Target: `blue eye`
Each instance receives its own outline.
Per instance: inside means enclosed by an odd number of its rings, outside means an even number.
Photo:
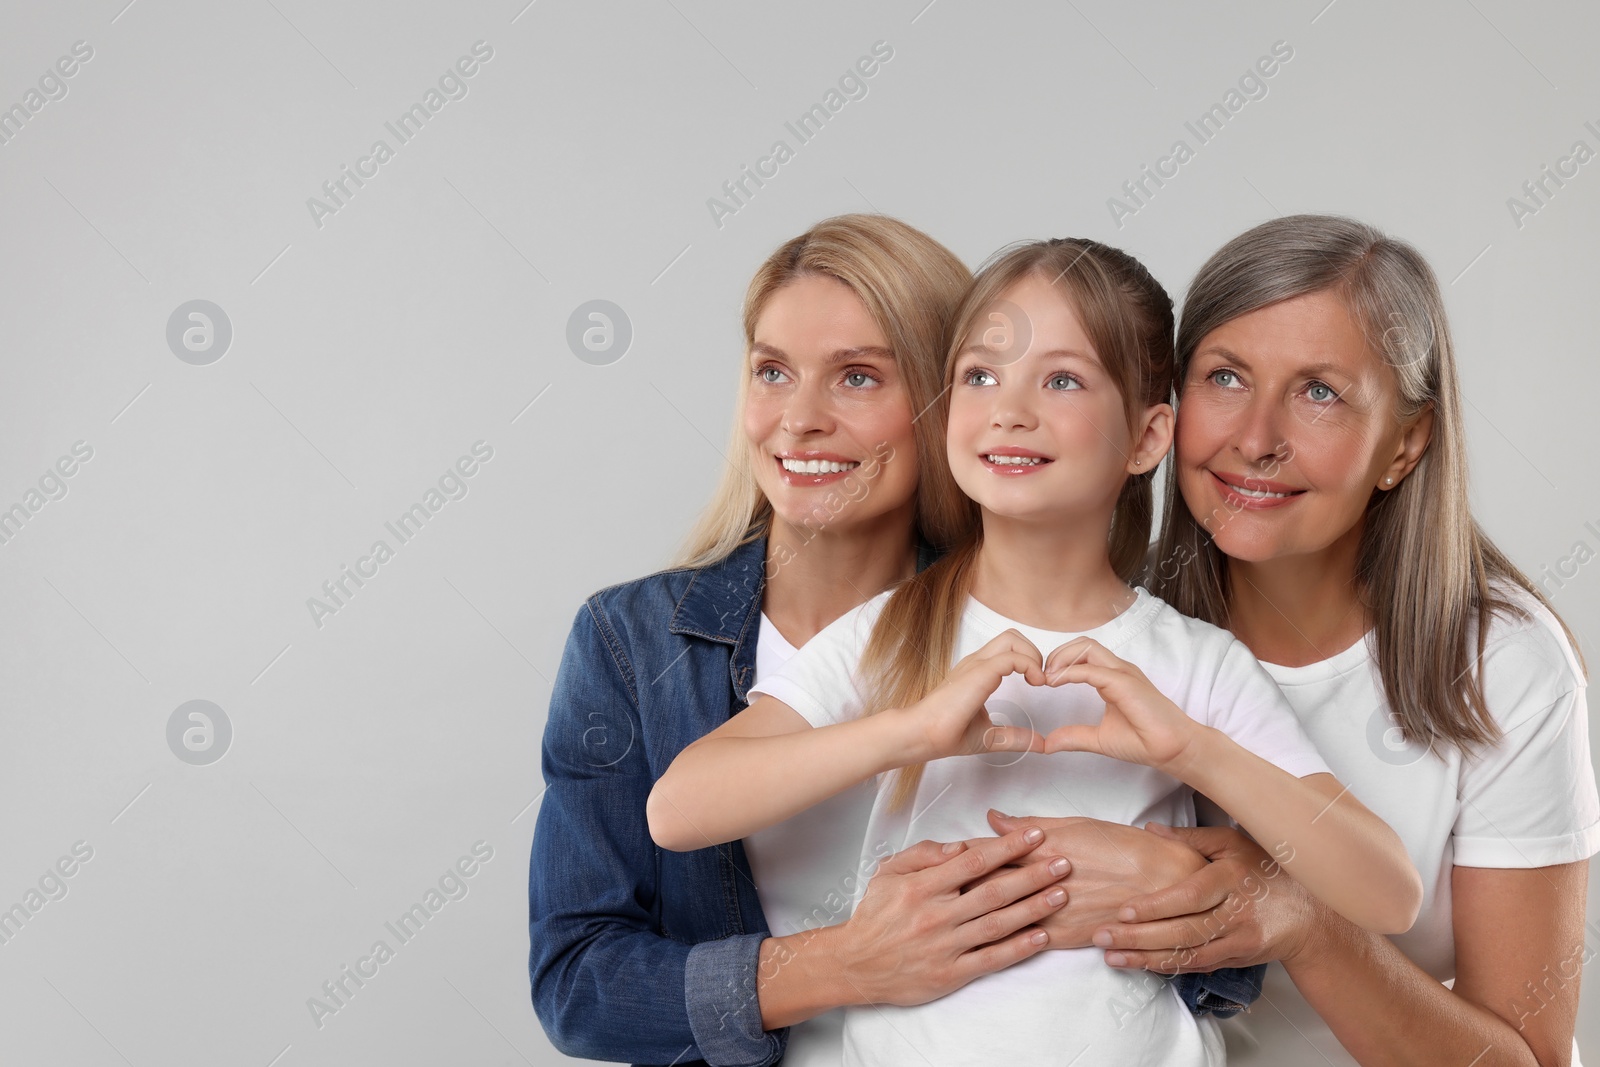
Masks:
[[[1314,381],[1307,386],[1307,396],[1316,403],[1326,403],[1338,398],[1338,394],[1329,386],[1319,381]]]
[[[963,377],[963,383],[970,385],[987,384],[973,381],[975,377],[980,376],[993,377],[989,372],[980,368],[974,368],[966,373]]]
[[[867,382],[874,383],[878,383],[878,379],[862,371],[850,371],[845,376],[845,380],[848,384],[852,379],[863,379]],[[866,388],[865,384],[854,387],[859,388]]]
[[[769,372],[777,374],[781,377],[783,372],[775,365],[771,364],[765,364],[756,368],[753,375],[765,384],[776,384],[777,380],[767,376]]]
[[[1052,383],[1051,388],[1058,388],[1058,391],[1065,391],[1079,389],[1084,387],[1082,382],[1072,375],[1064,372],[1050,376],[1052,377],[1048,380]],[[1059,381],[1068,383],[1068,384],[1057,387],[1052,384]]]
[[[1231,370],[1220,369],[1208,375],[1209,380],[1222,387],[1231,389],[1240,387],[1237,374]]]

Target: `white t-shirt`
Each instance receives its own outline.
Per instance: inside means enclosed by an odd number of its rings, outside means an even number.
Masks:
[[[847,919],[858,882],[857,862],[875,789],[868,781],[776,825],[748,836],[743,843],[770,932],[780,937],[835,924]],[[783,1062],[786,1067],[841,1067],[844,1009],[835,1009],[791,1026]],[[756,651],[755,683],[760,684],[797,652],[762,612]]]
[[[1048,950],[923,1006],[850,1008],[845,1011],[844,1062],[849,1065],[998,1063],[1023,1065],[1222,1064],[1224,1051],[1216,1019],[1191,1015],[1168,980],[1147,972],[1107,967],[1100,948]],[[1087,816],[1137,826],[1150,819],[1173,825],[1194,825],[1193,790],[1164,772],[1090,753],[997,753],[939,760],[927,765],[912,804],[896,812],[887,807],[894,774],[881,776],[860,853],[863,866],[925,838],[947,841],[991,835],[986,809],[1046,817]],[[1193,716],[1298,777],[1328,770],[1275,686],[1241,642],[1225,631],[1182,615],[1141,588],[1134,604],[1112,621],[1087,633],[1120,657],[1139,666],[1157,688]],[[778,671],[751,688],[783,701],[817,727],[853,719],[864,707],[855,672],[872,627],[893,591],[883,592],[822,630]],[[1099,722],[1104,703],[1090,686],[1034,687],[1013,673],[986,703],[993,718],[1047,733],[1063,724]],[[1019,630],[1046,656],[1076,634],[1046,631],[1016,623],[968,597],[951,666],[1010,627]]]
[[[1426,894],[1415,926],[1390,940],[1421,968],[1443,982],[1455,974],[1450,881],[1452,867],[1529,868],[1582,860],[1600,851],[1600,806],[1588,741],[1586,686],[1560,624],[1531,597],[1518,588],[1508,594],[1533,613],[1531,620],[1494,619],[1483,659],[1487,707],[1504,732],[1500,742],[1467,761],[1456,747],[1408,745],[1393,724],[1368,637],[1320,662],[1297,668],[1264,663],[1339,779],[1397,831],[1424,880]],[[1345,1065],[1356,1063],[1294,986],[1279,963],[1271,963],[1260,1002],[1223,1025],[1231,1065],[1311,1063]],[[1565,968],[1552,959],[1551,973],[1575,971],[1584,962],[1581,954]],[[1522,1008],[1536,1011],[1539,1002],[1529,998]],[[1580,1065],[1574,1040],[1572,1064]]]

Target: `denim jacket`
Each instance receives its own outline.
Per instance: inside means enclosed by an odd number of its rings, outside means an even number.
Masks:
[[[770,1065],[782,1058],[788,1031],[763,1031],[755,983],[760,944],[769,934],[741,842],[680,853],[660,849],[649,836],[645,808],[651,787],[681,750],[744,708],[753,676],[766,564],[766,537],[762,534],[710,567],[671,569],[597,591],[577,612],[554,685],[541,756],[546,788],[537,820],[529,874],[530,975],[534,1008],[554,1046],[570,1056],[660,1065]],[[1176,978],[1181,996],[1193,1011],[1231,1015],[1259,997],[1264,966]],[[919,543],[918,571],[938,558],[926,543]]]

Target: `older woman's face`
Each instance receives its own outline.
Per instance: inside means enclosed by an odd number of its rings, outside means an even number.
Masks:
[[[1374,492],[1393,489],[1411,466],[1405,459],[1406,428],[1397,417],[1398,392],[1393,370],[1371,346],[1341,300],[1332,293],[1320,292],[1281,301],[1233,320],[1207,334],[1198,345],[1180,389],[1174,470],[1187,507],[1229,558],[1257,562],[1319,552],[1357,531]]]
[[[823,276],[806,276],[791,281],[771,295],[758,319],[746,369],[751,375],[743,422],[757,482],[780,518],[796,526],[838,531],[911,506],[919,480],[911,398],[889,343],[860,298],[842,282]]]

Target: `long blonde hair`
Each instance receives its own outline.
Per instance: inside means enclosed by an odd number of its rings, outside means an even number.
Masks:
[[[913,428],[919,471],[917,525],[922,537],[941,550],[959,537],[966,501],[949,472],[944,456],[944,418],[937,406],[948,322],[972,275],[952,252],[923,232],[888,216],[856,213],[829,218],[780,246],[759,268],[749,284],[742,308],[746,358],[741,360],[735,413],[726,451],[727,463],[713,497],[680,549],[674,567],[703,567],[722,560],[735,548],[767,533],[773,511],[755,478],[742,423],[752,375],[747,359],[759,318],[772,296],[786,284],[803,277],[826,276],[845,284],[861,301],[888,341],[916,417]]]
[[[1465,749],[1495,741],[1500,734],[1484,697],[1480,665],[1492,614],[1503,611],[1520,618],[1525,613],[1494,587],[1497,582],[1520,587],[1549,609],[1547,598],[1486,536],[1470,515],[1464,423],[1456,364],[1443,301],[1434,272],[1416,249],[1365,224],[1339,216],[1295,215],[1263,223],[1228,242],[1203,265],[1190,288],[1177,337],[1176,376],[1180,391],[1191,359],[1205,336],[1234,319],[1282,300],[1318,292],[1336,293],[1362,328],[1373,351],[1391,366],[1399,389],[1397,420],[1408,420],[1431,405],[1433,416],[1431,440],[1416,467],[1392,491],[1374,492],[1367,508],[1356,568],[1356,581],[1373,620],[1378,663],[1386,699],[1407,741],[1423,744],[1445,741]],[[1167,478],[1163,532],[1152,563],[1150,588],[1181,612],[1226,628],[1229,620],[1228,560],[1183,500],[1175,477]],[[1159,561],[1176,561],[1170,576]],[[1476,654],[1468,637],[1476,626]]]
[[[972,330],[985,321],[1003,291],[1031,274],[1051,281],[1069,301],[1103,366],[1120,390],[1130,430],[1147,407],[1168,401],[1172,385],[1173,313],[1170,296],[1137,260],[1118,249],[1085,239],[1059,238],[1003,248],[979,271],[953,319],[945,361],[942,425],[948,420],[948,390],[953,386],[954,368]],[[966,499],[966,522],[960,539],[945,557],[896,588],[877,619],[860,663],[867,714],[914,704],[936,688],[948,675],[982,537],[980,513],[976,503]],[[1153,504],[1152,472],[1129,475],[1115,506],[1108,547],[1114,570],[1126,580],[1139,575],[1150,536]],[[908,765],[898,773],[890,806],[901,808],[916,794],[923,765]],[[948,471],[946,454],[938,462]]]

